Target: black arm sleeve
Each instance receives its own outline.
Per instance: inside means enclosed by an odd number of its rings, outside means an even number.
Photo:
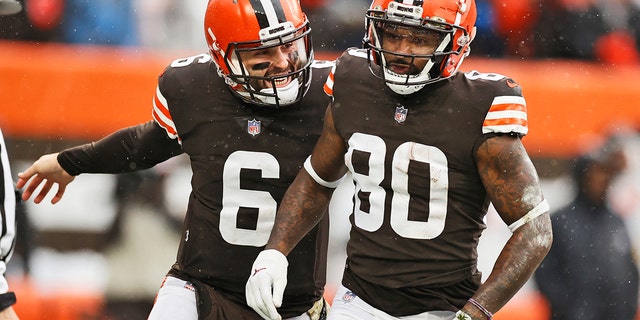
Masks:
[[[169,138],[164,130],[153,121],[135,126],[122,129],[98,141],[75,147],[60,152],[57,158],[63,169],[73,176],[83,173],[122,173],[146,169],[177,155],[183,152],[181,147],[177,140]]]

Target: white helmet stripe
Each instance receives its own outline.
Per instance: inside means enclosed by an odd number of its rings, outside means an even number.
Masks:
[[[278,15],[277,17],[276,11],[271,0],[261,0],[264,10],[270,27],[280,23],[278,20]]]
[[[254,10],[260,29],[263,29],[277,25],[283,22],[287,21],[287,19],[281,4],[279,0],[249,0]]]
[[[459,10],[456,14],[456,16],[455,23],[453,23],[457,26],[460,25],[462,19],[462,15],[460,11]]]

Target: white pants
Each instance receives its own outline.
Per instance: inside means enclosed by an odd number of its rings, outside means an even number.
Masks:
[[[185,281],[172,277],[167,277],[159,290],[153,307],[147,320],[198,320],[198,314],[196,304],[196,296],[195,289]]]
[[[195,290],[188,282],[169,276],[165,280],[158,292],[156,300],[147,320],[198,320],[198,314],[196,304],[196,295]],[[296,317],[285,319],[288,320],[311,320],[306,313]]]
[[[415,320],[454,320],[455,313],[451,311],[432,311],[410,316],[396,317],[390,315],[370,305],[364,301],[345,287],[341,285],[336,292],[327,320]]]

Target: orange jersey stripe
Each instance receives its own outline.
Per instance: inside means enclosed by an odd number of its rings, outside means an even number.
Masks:
[[[333,97],[333,96],[334,74],[336,69],[336,65],[334,64],[332,68],[323,87],[325,93],[329,96]]]
[[[494,104],[490,107],[489,112],[506,111],[516,111],[527,112],[527,110],[526,106],[521,104],[507,103],[501,103],[499,104]]]
[[[155,109],[159,110],[166,118],[171,119],[171,116],[168,110],[164,104],[161,101],[156,93],[154,96],[154,104],[156,108]]]

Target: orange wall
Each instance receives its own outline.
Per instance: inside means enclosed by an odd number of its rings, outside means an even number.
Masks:
[[[86,46],[73,46],[57,44],[25,44],[0,41],[0,124],[6,136],[54,139],[96,139],[119,128],[150,120],[152,98],[158,73],[172,60],[184,56],[184,53],[155,52],[142,49]],[[566,157],[574,154],[591,141],[594,134],[614,124],[626,122],[640,129],[640,109],[636,106],[640,98],[640,66],[605,67],[591,63],[572,61],[536,61],[469,59],[463,64],[463,71],[475,69],[484,72],[495,72],[511,76],[522,85],[528,105],[530,133],[523,141],[533,157]],[[333,54],[316,54],[321,58],[333,58]]]

